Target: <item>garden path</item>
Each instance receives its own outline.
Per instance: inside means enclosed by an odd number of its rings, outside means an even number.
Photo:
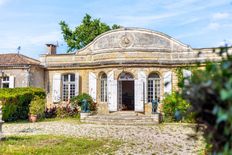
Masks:
[[[135,126],[113,125],[107,125],[85,124],[79,124],[75,122],[59,121],[53,121],[51,122],[23,123],[16,123],[4,124],[3,127],[4,135],[18,135],[49,134],[64,135],[80,137],[99,138],[113,139],[120,140],[124,142],[120,148],[116,153],[117,154],[177,154],[189,155],[190,154],[198,154],[203,145],[203,139],[200,132],[196,135],[194,125],[188,124],[165,124],[150,126]]]

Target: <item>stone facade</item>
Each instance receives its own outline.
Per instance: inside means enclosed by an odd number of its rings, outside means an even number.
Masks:
[[[107,32],[97,37],[97,38],[84,48],[74,53],[69,54],[49,55],[42,55],[40,59],[42,65],[46,66],[45,73],[45,88],[48,93],[47,100],[48,106],[54,106],[54,91],[60,91],[59,96],[61,104],[66,102],[62,102],[62,77],[58,83],[61,84],[60,90],[54,90],[54,75],[61,76],[70,73],[78,75],[78,94],[83,93],[88,93],[96,100],[98,107],[98,113],[105,114],[110,112],[119,111],[119,102],[120,98],[119,85],[119,77],[121,73],[128,73],[133,76],[134,86],[134,101],[135,107],[134,111],[140,112],[150,116],[151,112],[151,102],[148,102],[148,78],[151,73],[156,73],[160,76],[159,100],[163,100],[164,94],[177,89],[177,77],[174,71],[178,66],[190,66],[200,62],[203,68],[205,61],[212,61],[219,62],[221,59],[212,48],[200,49],[194,49],[189,46],[184,44],[165,34],[158,32],[143,29],[129,28],[123,28]],[[100,74],[105,73],[109,79],[107,81],[107,102],[101,102],[101,79]],[[166,88],[165,83],[167,81],[171,84]]]

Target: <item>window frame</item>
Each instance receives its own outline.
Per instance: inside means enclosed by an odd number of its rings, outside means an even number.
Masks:
[[[76,75],[73,73],[66,73],[68,74],[63,74],[62,77],[62,101],[65,102],[70,101],[71,98],[75,96],[76,88]],[[69,76],[68,77],[67,81],[65,81],[65,76]],[[74,76],[74,82],[73,80],[71,80],[73,77],[70,76]]]
[[[154,100],[158,100],[158,102],[160,102],[161,94],[161,79],[158,73],[150,73],[148,77],[147,84],[147,99],[148,103],[151,103],[153,99]]]
[[[10,88],[10,76],[3,76],[1,79],[1,88]],[[4,87],[4,84],[8,84],[8,87]],[[4,78],[7,78],[9,80],[4,80]]]
[[[100,78],[100,101],[103,102],[107,102],[108,101],[107,92],[107,75],[104,73],[103,73]]]

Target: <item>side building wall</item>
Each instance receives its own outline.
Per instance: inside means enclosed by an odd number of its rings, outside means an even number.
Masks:
[[[5,76],[13,77],[13,84],[14,88],[21,87],[35,87],[44,88],[44,69],[40,67],[36,66],[33,66],[29,67],[8,67],[0,68],[0,70],[4,73],[4,77]]]

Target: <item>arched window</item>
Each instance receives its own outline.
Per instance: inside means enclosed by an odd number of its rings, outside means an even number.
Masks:
[[[131,75],[131,74],[126,72],[122,72],[119,77],[119,80],[125,81],[126,80],[134,80],[133,75]]]
[[[101,82],[101,102],[107,102],[107,75],[104,73],[103,73],[100,78]]]
[[[148,102],[152,102],[152,100],[155,100],[160,101],[160,78],[158,74],[156,73],[151,73],[148,77]]]
[[[64,74],[62,77],[62,99],[63,101],[67,101],[71,99],[71,98],[75,96],[75,74]]]

